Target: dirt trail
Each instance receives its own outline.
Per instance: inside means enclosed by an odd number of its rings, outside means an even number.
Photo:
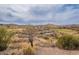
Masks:
[[[66,50],[59,49],[56,47],[39,47],[39,48],[36,54],[39,55],[79,55],[79,51],[77,50],[78,51],[74,50],[76,51]]]

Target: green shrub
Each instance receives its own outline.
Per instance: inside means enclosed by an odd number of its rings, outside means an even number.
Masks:
[[[57,44],[56,42],[57,47],[69,50],[76,49],[78,49],[79,47],[79,38],[75,36],[71,35],[64,35],[58,39]]]
[[[11,41],[11,37],[13,36],[13,33],[6,30],[8,29],[5,28],[0,28],[0,51],[2,51],[6,49]]]

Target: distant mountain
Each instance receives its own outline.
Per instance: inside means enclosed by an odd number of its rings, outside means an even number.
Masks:
[[[62,28],[66,28],[70,29],[77,30],[79,31],[79,24],[72,24],[70,25],[65,25],[60,27]]]

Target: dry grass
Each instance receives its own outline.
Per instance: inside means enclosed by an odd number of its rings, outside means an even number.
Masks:
[[[30,46],[26,48],[23,48],[23,54],[26,55],[34,55],[35,53],[35,49],[32,47]]]

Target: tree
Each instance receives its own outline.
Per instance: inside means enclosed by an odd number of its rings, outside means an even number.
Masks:
[[[28,34],[29,41],[32,47],[33,47],[33,44],[34,36],[36,32],[36,30],[34,26],[28,25],[27,29],[26,30]]]

